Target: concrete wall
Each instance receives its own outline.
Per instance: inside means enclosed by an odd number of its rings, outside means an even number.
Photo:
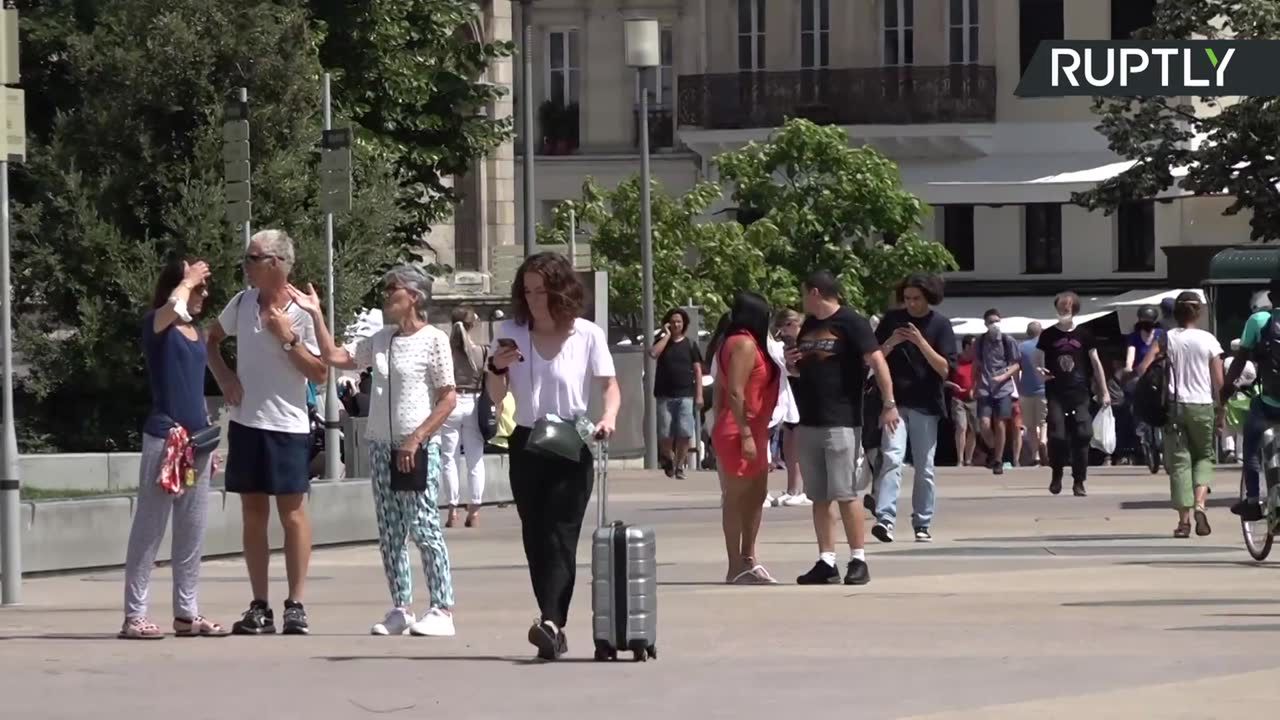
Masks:
[[[131,495],[78,500],[23,502],[21,508],[23,567],[26,572],[56,571],[119,565],[123,563],[136,500]],[[377,540],[372,497],[368,480],[313,482],[308,504],[313,526],[313,544],[317,546]],[[208,508],[208,526],[204,548],[205,556],[236,554],[242,551],[240,497],[214,487]],[[484,496],[486,504],[511,502],[506,456],[486,456],[487,481]],[[273,549],[283,548],[283,537],[278,524],[272,523],[270,536]],[[157,559],[163,561],[170,558],[170,539],[167,535]]]

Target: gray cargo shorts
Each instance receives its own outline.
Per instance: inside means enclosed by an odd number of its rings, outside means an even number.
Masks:
[[[860,428],[844,427],[817,427],[800,425],[795,430],[796,436],[795,445],[805,493],[809,499],[815,502],[850,501],[856,499],[854,480],[861,451]]]

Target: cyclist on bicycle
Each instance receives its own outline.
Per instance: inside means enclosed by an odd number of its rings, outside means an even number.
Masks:
[[[1161,309],[1148,304],[1138,310],[1136,323],[1133,332],[1126,336],[1127,345],[1125,366],[1126,378],[1125,389],[1126,395],[1130,396],[1134,394],[1137,378],[1134,370],[1142,365],[1144,360],[1153,348],[1158,346],[1165,329],[1159,324]],[[1159,451],[1160,441],[1154,437],[1156,431],[1139,420],[1135,426],[1135,433],[1139,441],[1144,461],[1149,462],[1148,454]],[[1169,298],[1171,306],[1173,300]]]
[[[1269,425],[1280,424],[1280,311],[1271,310],[1268,303],[1254,301],[1257,310],[1248,319],[1240,340],[1240,348],[1235,355],[1222,389],[1223,403],[1227,401],[1248,360],[1253,360],[1256,365],[1261,392],[1253,401],[1242,431],[1243,478],[1246,486],[1246,499],[1236,503],[1230,510],[1246,521],[1259,521],[1265,516],[1261,500],[1260,482],[1261,468],[1260,444]],[[1271,295],[1280,297],[1280,274],[1271,279],[1269,289]]]

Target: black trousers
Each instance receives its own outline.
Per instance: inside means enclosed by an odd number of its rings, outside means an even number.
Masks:
[[[1059,476],[1066,465],[1070,464],[1073,481],[1082,483],[1087,479],[1090,445],[1092,438],[1092,417],[1090,413],[1090,400],[1087,394],[1081,397],[1047,395],[1047,433],[1050,464],[1055,476]]]
[[[509,475],[511,488],[522,526],[522,537],[534,593],[543,619],[553,621],[560,629],[566,625],[575,583],[577,547],[593,484],[593,456],[585,446],[577,463],[526,451],[530,429],[517,426],[510,437]]]

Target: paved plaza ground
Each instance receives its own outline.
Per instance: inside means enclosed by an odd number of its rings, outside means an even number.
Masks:
[[[1234,718],[1272,706],[1280,679],[1280,650],[1270,647],[1280,630],[1280,561],[1256,566],[1245,553],[1236,520],[1224,508],[1239,476],[1224,469],[1211,513],[1213,536],[1175,541],[1165,477],[1127,468],[1097,469],[1086,499],[1047,495],[1045,470],[1019,470],[1004,474],[942,468],[934,544],[869,545],[872,583],[865,587],[800,587],[789,583],[816,558],[807,508],[766,510],[761,558],[785,584],[777,587],[725,587],[716,480],[708,473],[680,482],[636,472],[616,472],[613,493],[615,515],[658,528],[660,566],[659,661],[600,665],[590,660],[587,543],[580,545],[579,591],[569,629],[570,658],[558,664],[534,664],[524,635],[535,614],[514,508],[486,510],[482,528],[450,530],[459,636],[451,640],[370,637],[367,628],[387,610],[388,600],[376,548],[362,545],[316,552],[307,597],[313,636],[124,642],[113,639],[120,622],[121,571],[113,570],[27,580],[23,607],[0,609],[0,718],[219,718],[323,719],[375,717],[720,718]],[[234,557],[205,564],[202,596],[204,613],[229,624],[247,601],[243,567]],[[154,618],[168,618],[169,573],[161,568],[153,580]],[[274,558],[273,587],[277,612],[284,591],[282,558]]]

